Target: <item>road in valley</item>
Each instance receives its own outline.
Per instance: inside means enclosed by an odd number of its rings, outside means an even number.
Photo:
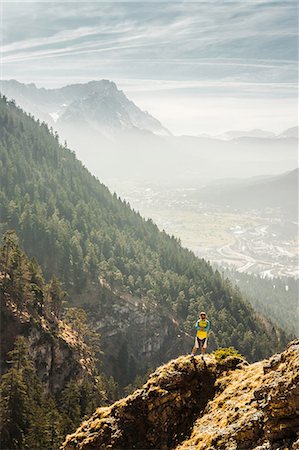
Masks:
[[[258,273],[267,276],[298,276],[298,255],[294,252],[290,251],[288,247],[289,243],[279,242],[278,246],[273,235],[269,230],[269,225],[260,225],[253,228],[246,229],[238,226],[232,231],[236,240],[232,244],[228,244],[223,246],[217,250],[218,257],[221,264],[231,264],[235,265],[240,273],[245,272]]]

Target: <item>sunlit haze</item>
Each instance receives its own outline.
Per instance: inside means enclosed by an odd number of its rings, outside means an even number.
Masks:
[[[297,2],[271,2],[263,1],[229,2],[214,1],[210,2],[146,2],[116,3],[112,2],[50,3],[2,2],[2,22],[3,30],[1,56],[2,79],[16,79],[22,82],[35,83],[40,87],[56,87],[77,82],[85,82],[104,78],[112,80],[140,107],[156,117],[174,134],[215,134],[232,129],[249,130],[253,128],[260,128],[280,133],[283,129],[297,125]]]

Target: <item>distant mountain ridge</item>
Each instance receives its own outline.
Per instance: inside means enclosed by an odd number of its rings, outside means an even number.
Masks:
[[[90,81],[86,83],[77,83],[53,89],[39,88],[33,83],[25,84],[15,80],[1,80],[1,92],[10,98],[15,99],[18,104],[27,111],[46,121],[51,125],[55,124],[59,127],[71,123],[83,123],[91,125],[95,130],[103,132],[104,136],[108,137],[120,131],[127,130],[145,130],[160,136],[170,136],[171,134],[159,121],[147,112],[142,110],[126,97],[123,91],[119,90],[113,81],[103,79]],[[244,130],[230,130],[218,135],[203,134],[198,137],[220,140],[233,140],[241,138],[275,139],[290,138],[298,138],[298,125],[277,134],[270,131],[260,129]]]
[[[67,125],[83,125],[101,133],[104,137],[109,138],[122,131],[146,131],[154,134],[167,136],[171,134],[161,123],[147,112],[143,111],[127,98],[123,91],[119,90],[114,82],[105,79],[81,84],[74,84],[54,89],[37,88],[35,84],[24,84],[14,80],[5,80],[1,82],[1,91],[10,98],[14,98],[19,105],[27,111],[59,129]]]
[[[290,128],[289,128],[280,133],[274,133],[274,132],[261,129],[243,130],[230,130],[215,136],[210,136],[206,134],[201,137],[208,137],[214,139],[227,140],[227,141],[247,138],[266,139],[281,139],[294,138],[298,138],[298,133],[299,127],[295,126]]]
[[[207,181],[217,178],[237,177],[248,177],[268,173],[276,173],[291,170],[297,166],[297,147],[296,130],[286,130],[280,137],[269,135],[265,138],[265,132],[259,130],[248,136],[236,136],[232,139],[221,139],[216,137],[182,136],[173,135],[156,119],[136,106],[113,82],[107,80],[91,81],[83,84],[74,84],[55,89],[38,88],[33,84],[24,84],[14,80],[0,82],[1,92],[9,99],[15,99],[16,103],[25,111],[33,114],[35,118],[45,122],[58,133],[62,142],[66,141],[87,168],[108,185],[111,185],[111,179],[122,180],[130,179],[139,182],[179,184],[197,184],[199,179]]]
[[[202,200],[224,206],[226,205],[244,210],[245,209],[279,208],[294,215],[297,215],[298,207],[298,180],[299,168],[292,171],[275,176],[256,177],[238,181],[239,180],[226,181],[214,183],[200,190],[199,195]]]

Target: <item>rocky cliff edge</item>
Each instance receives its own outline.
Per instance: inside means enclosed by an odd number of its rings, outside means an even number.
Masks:
[[[91,418],[83,423],[74,434],[68,436],[62,448],[66,450],[117,449],[175,449],[179,450],[196,449],[253,449],[257,450],[276,449],[299,449],[299,341],[291,342],[285,351],[269,359],[250,365],[236,357],[230,357],[219,363],[213,356],[206,356],[204,362],[201,357],[182,356],[157,369],[141,389],[108,407],[97,409]]]

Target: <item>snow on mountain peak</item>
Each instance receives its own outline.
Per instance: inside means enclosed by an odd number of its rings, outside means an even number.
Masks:
[[[71,126],[80,123],[88,126],[94,130],[101,131],[112,135],[120,131],[133,130],[145,131],[160,135],[171,135],[171,133],[156,119],[147,112],[143,111],[127,98],[123,91],[118,89],[116,84],[112,81],[105,79],[100,80],[93,80],[86,83],[80,83],[65,86],[61,88],[51,89],[38,88],[34,85],[25,85],[14,80],[2,81],[2,92],[15,99],[20,106],[39,117],[43,115],[42,120],[47,116],[48,123],[56,123],[58,127],[66,125]]]

